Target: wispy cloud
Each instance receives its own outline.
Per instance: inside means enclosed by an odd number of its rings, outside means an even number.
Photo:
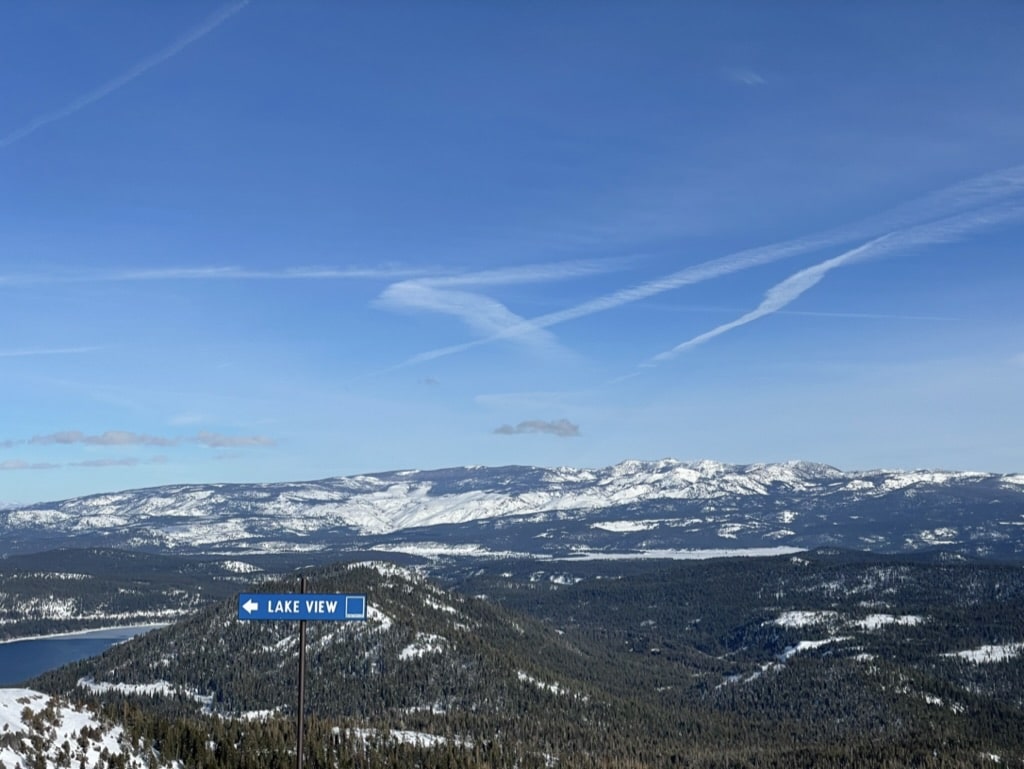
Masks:
[[[442,276],[423,278],[419,282],[440,287],[463,286],[478,286],[528,284],[555,281],[602,274],[622,268],[625,263],[622,259],[602,259],[600,260],[582,260],[526,265]]]
[[[509,328],[520,327],[522,332],[509,337],[538,349],[552,350],[556,345],[554,337],[551,333],[526,323],[522,317],[512,312],[501,302],[479,293],[438,288],[424,282],[408,281],[390,285],[380,296],[377,301],[378,306],[394,309],[425,311],[457,317],[475,331],[489,337],[504,334]]]
[[[489,296],[478,292],[461,290],[465,288],[537,283],[572,279],[607,272],[622,265],[618,260],[600,260],[596,261],[577,261],[513,267],[457,275],[441,276],[402,281],[389,285],[375,301],[378,306],[387,309],[425,311],[457,317],[476,332],[484,334],[487,339],[497,338],[510,339],[539,349],[550,350],[558,347],[552,334],[514,313],[505,305]]]
[[[264,447],[274,446],[276,442],[271,438],[264,436],[233,436],[207,432],[200,432],[192,441],[211,448]]]
[[[146,459],[134,457],[116,458],[99,458],[70,462],[65,464],[45,462],[30,462],[17,459],[0,462],[0,471],[5,470],[11,471],[22,470],[49,470],[70,467],[100,468],[111,467],[132,467],[145,464],[161,464],[167,461],[166,457],[156,456]]]
[[[559,437],[576,437],[580,435],[579,426],[566,419],[560,419],[555,421],[535,420],[529,420],[523,421],[514,426],[505,424],[492,431],[497,434],[508,435],[535,433],[550,434]]]
[[[140,462],[139,458],[129,457],[127,458],[103,458],[78,461],[69,463],[69,466],[98,468],[105,467],[118,467],[137,466]]]
[[[809,253],[920,226],[963,212],[981,221],[986,214],[978,214],[971,210],[1020,193],[1024,188],[1024,164],[979,176],[933,192],[878,215],[816,234],[743,250],[687,267],[654,280],[618,290],[571,307],[520,322],[488,337],[426,351],[411,357],[395,368],[400,368],[467,351],[473,348],[615,309],[671,291]]]
[[[133,457],[111,458],[98,458],[71,462],[66,465],[69,467],[84,467],[93,468],[116,467],[132,467],[142,465],[164,464],[168,461],[168,457],[161,455],[145,458]]]
[[[723,70],[723,76],[732,82],[747,86],[756,86],[763,85],[767,82],[764,77],[752,69],[740,67],[731,67]]]
[[[337,280],[380,279],[391,280],[425,274],[424,268],[392,267],[310,267],[279,270],[257,270],[232,266],[224,267],[204,267],[170,268],[143,270],[127,270],[102,274],[87,279],[103,281],[125,281],[197,280],[202,281],[225,280]]]
[[[12,460],[7,460],[0,462],[0,471],[35,470],[40,470],[55,469],[61,466],[58,464],[39,462],[28,462],[23,460],[16,459]]]
[[[141,445],[162,446],[172,446],[178,443],[178,439],[141,434],[132,432],[115,430],[96,435],[88,435],[78,430],[71,430],[35,436],[28,441],[30,444],[43,445],[59,444],[64,445],[79,444],[109,446]]]
[[[664,361],[728,332],[771,314],[778,312],[816,285],[830,272],[839,267],[873,258],[879,258],[921,246],[952,242],[974,231],[1021,218],[1024,213],[1024,206],[1003,206],[959,215],[884,235],[834,257],[797,272],[770,288],[757,308],[729,322],[718,326],[653,357],[648,365]]]
[[[10,447],[16,444],[49,445],[133,446],[156,446],[167,447],[176,446],[186,443],[192,443],[214,448],[235,447],[268,447],[277,445],[273,438],[259,435],[228,435],[204,431],[190,437],[176,437],[158,436],[119,430],[106,431],[100,434],[90,435],[78,430],[66,430],[43,435],[38,435],[24,441],[4,441],[0,446]]]
[[[197,267],[172,267],[153,269],[129,269],[101,272],[58,272],[11,274],[0,276],[0,285],[31,285],[95,283],[182,281],[245,281],[356,280],[395,280],[421,276],[430,272],[423,268],[395,267],[318,267],[260,270],[231,266],[201,266]]]
[[[29,348],[13,350],[0,350],[0,358],[13,357],[30,357],[39,356],[84,354],[101,349],[99,346],[87,346],[83,347],[51,348]]]
[[[243,0],[220,10],[201,24],[153,55],[141,61],[120,75],[51,112],[40,115],[30,121],[25,125],[0,139],[0,149],[7,147],[29,136],[45,126],[67,118],[125,86],[151,69],[173,57],[190,45],[206,36],[245,7],[250,0]]]

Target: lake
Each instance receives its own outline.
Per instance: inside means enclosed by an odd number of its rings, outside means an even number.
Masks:
[[[160,626],[138,626],[90,630],[79,633],[21,640],[0,643],[0,687],[9,687],[22,684],[28,679],[71,662],[100,654],[112,645]]]

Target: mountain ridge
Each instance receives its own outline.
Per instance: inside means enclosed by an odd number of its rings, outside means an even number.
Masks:
[[[603,468],[512,466],[402,470],[292,482],[180,484],[99,494],[0,511],[0,532],[5,538],[4,552],[97,545],[179,552],[257,552],[319,550],[327,547],[384,550],[391,546],[407,549],[415,542],[446,546],[478,545],[484,552],[566,555],[613,549],[701,549],[718,546],[803,548],[830,545],[884,551],[947,545],[979,555],[992,550],[1020,554],[1024,519],[1024,475],[938,470],[887,471],[843,471],[829,465],[805,461],[738,465],[709,461],[660,460],[628,460]]]

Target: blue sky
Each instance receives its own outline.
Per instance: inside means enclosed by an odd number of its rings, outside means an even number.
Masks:
[[[582,3],[127,3],[10,3],[0,11],[0,317],[7,332],[0,342],[0,502],[27,502],[167,483],[294,480],[390,469],[475,464],[606,466],[626,458],[714,459],[733,463],[807,459],[851,469],[933,467],[1011,472],[1024,470],[1024,264],[1019,251],[1024,228],[1024,5],[1017,3]]]

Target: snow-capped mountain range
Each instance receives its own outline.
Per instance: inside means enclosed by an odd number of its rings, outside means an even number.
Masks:
[[[742,465],[669,460],[624,462],[607,468],[466,467],[424,471],[408,470],[290,483],[176,485],[90,496],[0,511],[0,554],[79,546],[104,546],[168,552],[226,554],[370,550],[439,555],[590,557],[629,554],[678,554],[695,550],[809,548],[823,545],[892,552],[940,546],[971,554],[1014,556],[1024,554],[1024,474],[929,471],[886,471],[844,472],[830,466],[806,462]]]

